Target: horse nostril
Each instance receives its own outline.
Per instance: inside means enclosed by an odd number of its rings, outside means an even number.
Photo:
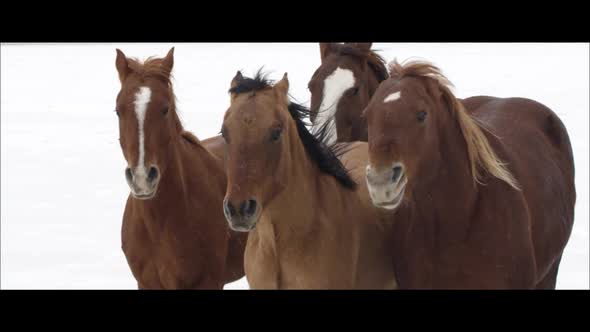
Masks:
[[[252,216],[253,216],[256,211],[257,204],[256,200],[251,199],[243,202],[240,207],[240,212],[242,216],[248,218]]]
[[[158,172],[156,167],[151,166],[148,175],[148,181],[152,182],[158,176]]]
[[[393,169],[392,182],[395,183],[398,181],[402,171],[402,167],[400,166],[394,166]]]
[[[125,175],[128,182],[132,182],[133,176],[133,175],[130,168],[128,166],[125,171]]]
[[[225,199],[224,202],[223,207],[225,215],[230,218],[234,216],[236,212],[235,209],[229,200]]]

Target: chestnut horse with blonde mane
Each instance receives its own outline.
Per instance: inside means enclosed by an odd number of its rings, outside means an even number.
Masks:
[[[381,84],[364,112],[368,120],[370,165],[367,169],[367,181],[373,203],[377,206],[393,211],[396,217],[392,250],[395,256],[395,271],[401,288],[554,289],[561,257],[572,230],[576,197],[574,181],[574,164],[571,146],[566,128],[554,112],[538,102],[522,98],[477,97],[468,111],[450,90],[450,83],[436,66],[426,62],[412,61],[402,65],[394,61],[390,66],[390,78]]]
[[[222,132],[226,144],[227,189],[223,210],[232,229],[249,233],[245,256],[246,276],[251,287],[258,289],[390,289],[397,288],[390,250],[391,233],[385,215],[371,205],[364,178],[364,169],[367,164],[367,143],[348,144],[332,151],[325,143],[325,130],[312,135],[303,121],[310,110],[289,100],[287,74],[273,86],[259,73],[253,78],[244,78],[239,71],[231,83],[231,104],[224,117]],[[339,155],[351,170],[350,174],[338,158]]]
[[[124,172],[131,191],[124,212],[122,230],[122,248],[140,289],[222,289],[225,284],[236,280],[244,276],[243,260],[246,238],[244,234],[231,231],[226,224],[222,209],[222,205],[226,180],[222,160],[212,152],[192,134],[184,130],[176,111],[171,79],[173,64],[173,49],[163,58],[149,58],[143,63],[127,57],[117,49],[116,66],[121,84],[121,89],[117,97],[116,112],[119,118],[120,144],[128,166]]]
[[[320,43],[320,52],[321,64],[313,74],[308,84],[308,88],[311,94],[310,118],[313,125],[312,131],[321,130],[325,126],[329,126],[327,142],[338,142],[367,141],[367,127],[366,120],[361,117],[361,113],[368,103],[381,82],[388,78],[385,60],[371,49],[372,43]]]

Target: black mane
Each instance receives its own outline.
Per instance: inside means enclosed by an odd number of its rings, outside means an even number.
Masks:
[[[238,94],[247,92],[256,91],[262,90],[271,87],[272,81],[267,78],[267,74],[262,73],[262,67],[256,73],[254,78],[243,77],[243,78],[237,81],[237,85],[229,89],[229,92],[232,93]]]
[[[290,115],[295,121],[299,136],[308,154],[315,162],[322,172],[329,174],[335,177],[337,181],[347,188],[352,189],[356,189],[356,183],[350,176],[347,170],[338,158],[348,150],[340,147],[330,146],[325,144],[329,128],[327,124],[314,134],[310,133],[306,126],[304,119],[309,117],[310,113],[309,108],[297,103],[290,101],[288,108]]]
[[[306,107],[290,100],[288,107],[289,113],[296,124],[298,134],[305,149],[308,155],[319,168],[321,172],[327,173],[332,176],[343,186],[350,189],[356,189],[356,183],[350,176],[347,169],[343,165],[338,157],[347,151],[344,148],[329,146],[326,143],[329,126],[324,126],[315,134],[310,133],[306,126],[304,119],[309,117],[311,111]],[[259,91],[271,87],[271,81],[262,73],[262,69],[259,69],[254,78],[244,77],[237,82],[236,86],[232,87],[228,92],[237,94],[242,93]]]

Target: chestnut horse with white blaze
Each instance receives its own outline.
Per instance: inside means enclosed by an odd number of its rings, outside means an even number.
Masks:
[[[131,191],[124,212],[122,230],[122,248],[140,289],[178,289],[182,288],[213,289],[222,289],[225,284],[236,280],[244,276],[243,257],[246,241],[246,235],[229,230],[222,211],[222,205],[226,183],[223,162],[192,134],[184,130],[175,108],[175,98],[172,87],[173,49],[163,58],[149,58],[143,63],[127,57],[117,49],[116,66],[121,84],[121,89],[117,97],[116,112],[119,118],[120,144],[128,166],[124,172]]]
[[[367,169],[367,181],[373,203],[396,214],[392,246],[399,288],[554,289],[561,257],[572,230],[576,197],[574,179],[574,161],[570,142],[566,128],[554,112],[538,102],[523,98],[474,97],[470,99],[469,112],[451,91],[450,83],[437,67],[427,62],[411,61],[403,65],[394,61],[390,66],[390,78],[381,84],[364,112],[368,121],[370,165]]]
[[[308,88],[311,94],[311,113],[312,131],[321,130],[325,126],[329,126],[328,135],[328,143],[338,142],[367,141],[367,125],[365,119],[361,117],[362,111],[368,104],[372,96],[381,82],[388,78],[388,74],[385,62],[375,51],[371,49],[372,43],[319,43],[321,64],[313,74],[308,84]]]
[[[232,229],[249,233],[245,256],[246,277],[251,287],[258,289],[386,289],[397,288],[389,245],[392,237],[383,214],[371,204],[364,178],[364,171],[368,158],[367,143],[348,144],[332,151],[325,143],[325,130],[312,136],[302,119],[310,114],[308,109],[290,100],[288,95],[289,83],[286,75],[273,86],[258,72],[255,78],[244,78],[239,71],[231,83],[231,104],[224,117],[222,132],[226,145],[227,189],[224,205],[225,215]],[[350,174],[338,158],[351,169]]]

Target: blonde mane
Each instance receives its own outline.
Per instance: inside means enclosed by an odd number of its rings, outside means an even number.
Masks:
[[[467,149],[474,183],[478,183],[482,184],[483,171],[505,182],[517,190],[520,190],[520,186],[512,174],[507,168],[505,163],[500,160],[489,143],[482,129],[485,129],[482,124],[468,114],[463,105],[454,95],[450,89],[453,85],[443,74],[439,68],[428,62],[417,60],[407,61],[401,65],[395,58],[389,65],[389,71],[390,77],[398,80],[404,77],[422,77],[434,80],[438,85],[449,105],[450,111],[459,125],[460,128],[467,145]]]

